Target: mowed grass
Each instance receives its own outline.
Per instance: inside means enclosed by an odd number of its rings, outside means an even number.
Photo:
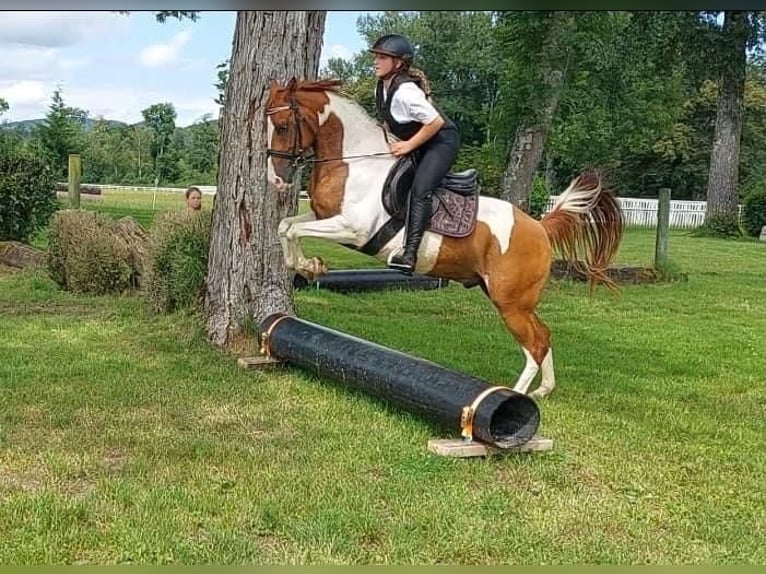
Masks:
[[[542,405],[541,435],[555,440],[552,452],[461,460],[437,457],[425,449],[429,438],[459,435],[459,429],[443,429],[356,392],[292,368],[269,372],[242,371],[233,357],[208,346],[200,320],[192,315],[151,316],[140,297],[81,297],[61,292],[41,274],[3,272],[0,281],[0,563],[448,563],[471,564],[524,563],[763,563],[766,559],[766,455],[763,448],[766,374],[766,245],[701,239],[676,230],[670,240],[670,257],[689,277],[687,282],[623,287],[616,297],[600,289],[591,299],[585,284],[551,281],[539,311],[553,332],[558,387]],[[523,356],[480,291],[452,285],[441,291],[343,295],[325,291],[298,291],[295,296],[299,316],[501,384],[512,385],[523,367]],[[377,261],[320,241],[304,241],[306,253],[323,255],[332,268],[380,265]],[[649,264],[653,253],[653,230],[628,230],[619,263]],[[113,197],[112,214],[147,213],[145,204],[134,206]]]

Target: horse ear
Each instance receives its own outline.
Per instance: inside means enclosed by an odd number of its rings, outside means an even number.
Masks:
[[[271,78],[269,83],[269,87],[271,91],[274,91],[278,89],[279,88],[279,84],[276,79],[272,78]]]
[[[297,81],[296,77],[293,76],[289,81],[287,85],[288,92],[294,92],[297,86]]]

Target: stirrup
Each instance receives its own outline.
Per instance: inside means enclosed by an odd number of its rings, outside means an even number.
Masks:
[[[396,270],[408,275],[412,275],[414,273],[416,262],[414,262],[411,264],[404,259],[401,249],[391,254],[388,259],[387,264],[389,268]],[[400,259],[401,262],[395,261],[393,259]]]

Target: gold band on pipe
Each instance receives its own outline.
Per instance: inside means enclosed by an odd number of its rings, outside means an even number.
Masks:
[[[271,351],[269,341],[271,333],[278,323],[279,323],[284,319],[290,317],[290,315],[283,315],[274,321],[268,329],[267,331],[262,334],[261,339],[261,346],[260,350],[261,354],[265,354],[266,356],[271,357]]]
[[[465,439],[470,440],[473,438],[473,421],[475,413],[483,400],[492,393],[501,390],[506,390],[513,391],[509,387],[501,386],[495,386],[486,389],[476,397],[470,406],[463,407],[461,415],[461,434]]]

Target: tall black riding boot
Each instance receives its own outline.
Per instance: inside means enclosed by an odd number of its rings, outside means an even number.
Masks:
[[[407,274],[413,274],[416,264],[419,247],[432,215],[432,195],[418,199],[410,195],[409,207],[406,225],[404,248],[403,253],[397,253],[390,257],[388,267],[401,271]]]

